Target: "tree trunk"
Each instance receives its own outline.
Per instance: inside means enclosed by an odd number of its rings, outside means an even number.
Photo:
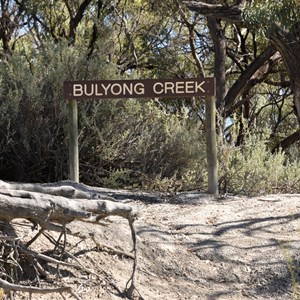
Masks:
[[[280,53],[283,59],[289,75],[291,82],[291,86],[293,93],[295,109],[295,113],[298,119],[299,125],[300,127],[300,72],[299,74],[300,66],[300,22],[298,22],[293,28],[290,32],[284,32],[279,28],[276,29],[273,34],[271,34],[270,38],[274,46]]]
[[[298,70],[298,74],[293,74],[295,75],[293,79],[292,80],[292,85],[294,101],[295,108],[295,112],[298,118],[299,125],[300,127],[300,79],[299,72]],[[300,60],[300,55],[297,56],[299,56],[298,60]]]
[[[281,149],[284,151],[289,147],[294,144],[300,141],[300,129],[295,132],[281,141],[272,149],[272,153],[274,153]]]
[[[281,57],[273,46],[269,46],[250,64],[234,83],[229,90],[225,98],[225,115],[229,116],[238,108],[244,103],[243,99],[235,104],[235,100],[241,95],[249,93],[252,87],[266,79],[272,68],[279,60]]]
[[[224,108],[224,100],[226,93],[226,68],[225,64],[226,56],[226,41],[221,24],[221,20],[213,17],[207,17],[209,31],[213,41],[215,53],[214,75],[216,79],[216,106],[219,111],[223,112]]]
[[[300,77],[299,73],[300,67],[300,21],[298,21],[288,33],[284,31],[279,27],[271,33],[269,37],[275,49],[279,51],[283,59],[289,75],[294,98],[295,111],[300,126]],[[231,6],[226,4],[214,4],[198,1],[183,1],[189,9],[195,11],[208,17],[219,18],[230,23],[241,24],[243,23],[242,16],[242,6],[244,1],[237,1],[236,4]],[[233,101],[235,97],[230,96],[231,90],[226,97],[225,101]],[[267,48],[267,54],[273,55],[272,50],[273,49]],[[236,87],[238,91],[231,92],[236,95],[239,93],[238,84]],[[244,28],[250,24],[243,24]],[[227,108],[228,104],[226,104]]]

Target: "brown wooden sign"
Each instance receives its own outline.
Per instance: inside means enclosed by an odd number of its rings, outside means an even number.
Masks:
[[[215,100],[213,96],[215,96],[215,78],[203,78],[173,79],[164,79],[156,80],[152,79],[132,80],[106,80],[98,81],[94,80],[90,81],[64,81],[64,98],[68,100],[69,128],[69,155],[70,179],[79,183],[79,158],[78,135],[78,123],[77,100],[84,99],[98,99],[121,98],[171,98],[199,96],[205,96],[206,118],[206,137],[207,159],[208,187],[208,192],[212,194],[218,194],[217,154],[216,137],[216,121]]]
[[[152,79],[132,80],[112,80],[90,81],[64,81],[64,99],[86,99],[131,98],[153,98],[176,97],[207,96],[215,96],[215,78],[190,78],[188,79],[164,79],[156,80]]]

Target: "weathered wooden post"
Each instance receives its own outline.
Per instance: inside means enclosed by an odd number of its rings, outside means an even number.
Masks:
[[[69,145],[69,179],[76,182],[79,182],[79,160],[78,139],[78,117],[77,100],[71,99],[73,100],[68,100],[68,117]]]
[[[213,194],[218,194],[218,174],[217,167],[218,169],[217,162],[217,149],[216,126],[216,114],[215,97],[209,96],[205,96],[206,123],[206,145],[207,161],[208,183],[208,193]]]

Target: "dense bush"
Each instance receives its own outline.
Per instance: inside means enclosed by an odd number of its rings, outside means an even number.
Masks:
[[[27,49],[2,59],[0,71],[0,93],[1,97],[0,110],[0,136],[1,178],[22,181],[51,181],[67,177],[67,157],[68,149],[66,137],[66,129],[67,121],[66,104],[62,92],[63,80],[69,78],[84,78],[86,73],[100,75],[99,71],[109,74],[109,69],[98,57],[97,70],[91,68],[94,62],[86,60],[86,55],[74,47],[70,48],[63,43],[45,45],[45,51],[32,49]]]
[[[153,188],[160,183],[158,179],[169,178],[175,185],[197,161],[202,152],[199,148],[201,133],[198,126],[191,124],[186,114],[176,115],[169,113],[151,101],[129,99],[120,101],[106,100],[92,103],[88,111],[81,109],[81,141],[82,177],[86,182],[91,180],[95,183],[114,186],[125,185],[130,186],[135,185]],[[92,143],[94,148],[90,149]]]
[[[204,131],[201,122],[189,116],[190,110],[185,107],[175,113],[167,109],[167,105],[162,105],[163,101],[127,99],[123,100],[79,101],[80,180],[88,184],[112,187],[142,188],[164,190],[195,189],[206,190],[207,184]],[[15,53],[0,62],[0,178],[6,180],[40,182],[55,181],[68,178],[67,106],[63,96],[63,79],[112,79],[117,77],[116,68],[105,60],[105,44],[101,45],[103,52],[88,59],[86,53],[75,47],[69,47],[63,43],[46,45],[47,51],[36,52],[34,48]],[[292,155],[289,161],[284,153],[270,154],[263,137],[250,133],[242,146],[238,147],[219,141],[219,157],[220,191],[251,194],[273,192],[299,192],[299,157]]]
[[[106,79],[116,77],[114,70],[106,61],[104,55],[86,59],[86,54],[81,52],[74,47],[70,48],[63,44],[48,46],[48,50],[37,54],[32,50],[28,53],[15,54],[2,61],[0,91],[2,100],[0,104],[0,134],[1,179],[22,181],[53,181],[67,178],[68,170],[67,111],[62,92],[63,79],[81,79],[99,78]],[[91,184],[116,187],[120,186],[158,188],[164,188],[167,180],[170,188],[181,185],[181,180],[197,162],[204,152],[200,148],[201,133],[200,126],[189,120],[186,110],[179,114],[168,113],[164,107],[153,101],[128,99],[124,100],[79,101],[79,133],[81,181]]]
[[[248,134],[245,145],[237,147],[231,144],[224,144],[219,149],[219,161],[220,183],[220,189],[224,192],[238,193],[252,195],[268,193],[287,192],[300,192],[300,161],[295,157],[293,161],[289,161],[286,155],[282,152],[271,154],[270,150],[267,146],[267,142],[263,138],[253,134]]]

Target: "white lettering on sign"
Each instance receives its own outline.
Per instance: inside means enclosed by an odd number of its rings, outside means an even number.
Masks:
[[[153,90],[154,94],[158,95],[165,94],[179,95],[180,94],[193,94],[201,92],[204,93],[205,91],[202,86],[205,84],[205,81],[200,82],[192,81],[183,81],[171,82],[166,81],[168,82],[158,82],[153,85]]]
[[[134,85],[134,92],[139,95],[143,95],[145,92],[145,88],[143,84],[142,83],[138,83]]]
[[[104,81],[76,82],[67,86],[72,88],[67,91],[68,96],[82,99],[87,98],[133,98],[135,97],[140,98],[144,97],[148,98],[155,97],[166,97],[196,95],[202,95],[208,93],[212,93],[214,87],[207,80],[180,79],[176,80],[152,80],[110,81]]]
[[[121,85],[116,83],[117,84],[113,84],[111,88],[111,93],[114,95],[119,96],[122,92],[122,87]]]
[[[108,90],[111,85],[112,84],[109,84],[106,86],[103,84],[102,83],[100,87],[102,87],[104,91],[104,95],[107,95],[108,94]]]
[[[132,96],[136,94],[139,95],[143,95],[145,92],[145,88],[143,83],[124,83],[122,84],[118,83],[110,84],[112,83],[102,84],[104,83],[100,84],[95,83],[87,84],[83,83],[85,84],[74,84],[73,87],[73,96],[78,97],[85,95],[83,96],[106,96],[110,95],[119,96]]]
[[[83,88],[82,84],[74,84],[73,87],[73,96],[82,96],[83,94]]]
[[[154,93],[158,95],[163,93],[164,92],[163,85],[161,82],[158,82],[153,85],[153,89]]]
[[[201,92],[205,92],[205,91],[201,86],[206,82],[204,81],[200,82],[202,83],[195,83],[195,92],[197,93],[199,89]]]
[[[169,92],[170,94],[174,94],[174,83],[172,82],[165,82],[165,88],[164,92],[167,93]]]
[[[175,90],[176,94],[181,94],[185,92],[185,87],[184,82],[176,82]]]
[[[87,85],[84,85],[84,94],[87,96],[92,96],[94,93],[94,87],[92,84],[90,87],[90,91],[89,88]]]
[[[185,82],[185,89],[186,93],[193,93],[194,91],[194,82],[192,81],[189,81]]]

